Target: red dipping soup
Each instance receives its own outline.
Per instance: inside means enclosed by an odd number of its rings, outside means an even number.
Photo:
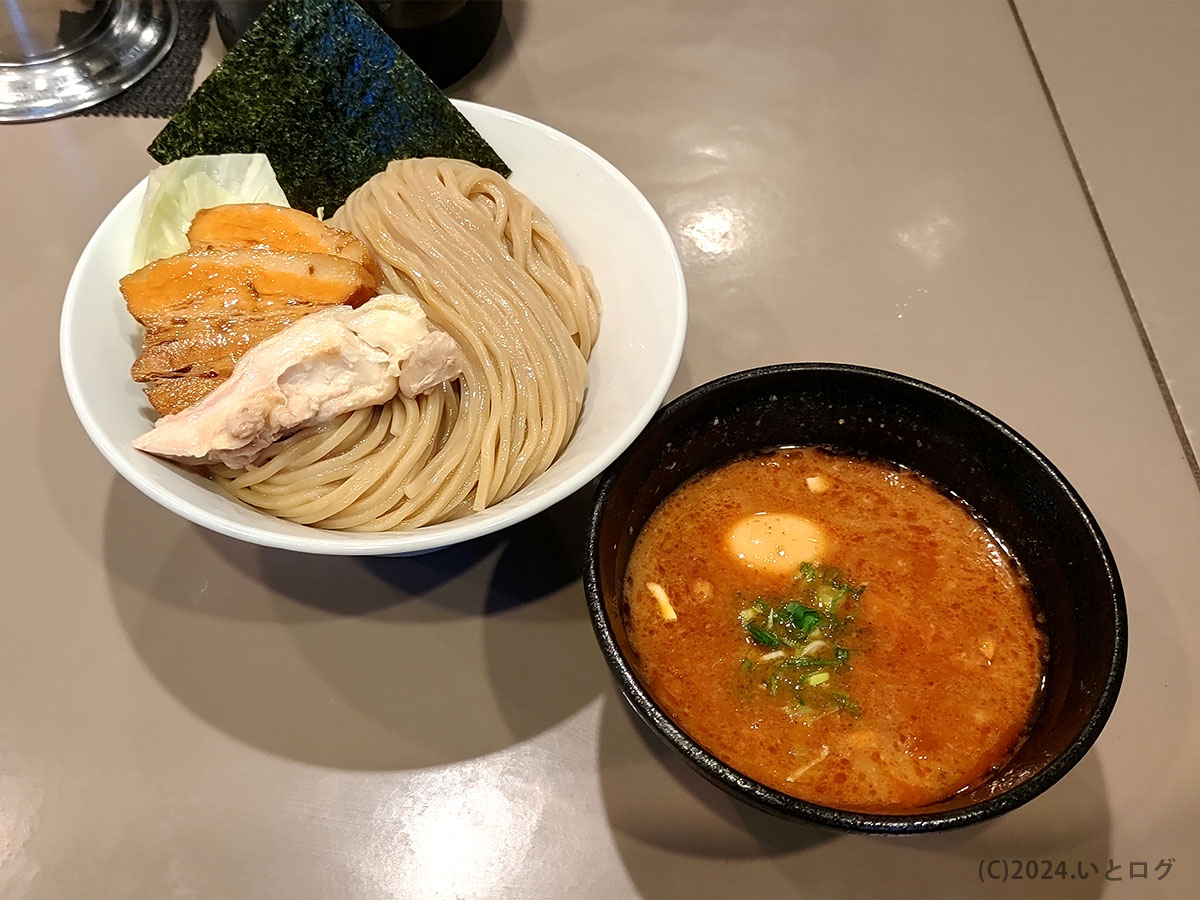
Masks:
[[[1029,590],[1017,564],[966,507],[909,469],[802,447],[748,457],[690,479],[659,505],[636,540],[623,585],[635,668],[654,700],[691,737],[727,764],[770,787],[805,800],[844,810],[890,813],[913,811],[974,785],[1013,754],[1040,697],[1046,647]]]

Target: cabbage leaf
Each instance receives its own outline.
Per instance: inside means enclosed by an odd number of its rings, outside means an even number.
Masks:
[[[135,235],[131,264],[134,271],[155,260],[188,250],[187,231],[198,210],[221,205],[243,203],[268,203],[283,206],[290,205],[277,180],[267,155],[259,153],[189,156],[160,167],[149,175]]]

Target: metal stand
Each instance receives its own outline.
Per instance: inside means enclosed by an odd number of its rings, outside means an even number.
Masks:
[[[121,92],[151,70],[172,47],[178,24],[177,0],[108,0],[74,13],[70,2],[53,3],[48,0],[8,0],[2,5],[10,27],[2,29],[4,44],[0,49],[0,122],[32,121],[64,115],[96,104]]]

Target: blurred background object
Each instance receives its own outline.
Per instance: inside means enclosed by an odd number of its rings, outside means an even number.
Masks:
[[[495,37],[502,19],[502,0],[397,0],[390,2],[375,0],[358,1],[397,43],[439,87],[444,88],[463,77],[483,58]],[[218,30],[226,47],[231,46],[268,4],[268,0],[218,0],[216,20]]]
[[[170,49],[177,33],[178,11],[174,0],[6,0],[0,7],[0,122],[28,121],[54,117],[88,108],[120,93],[148,73]]]

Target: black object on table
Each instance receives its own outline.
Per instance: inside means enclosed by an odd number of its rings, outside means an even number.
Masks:
[[[397,0],[390,2],[358,1],[439,88],[445,88],[463,77],[481,61],[496,36],[502,17],[502,0]],[[269,4],[266,0],[218,0],[216,19],[218,31],[226,47],[230,47]]]

